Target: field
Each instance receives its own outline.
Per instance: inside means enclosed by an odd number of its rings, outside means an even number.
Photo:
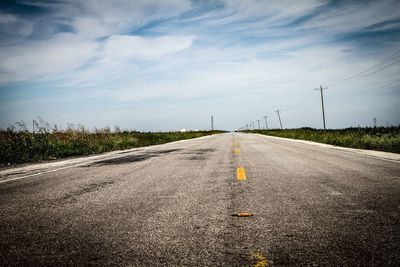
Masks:
[[[112,131],[108,128],[90,131],[81,126],[77,128],[72,128],[62,131],[48,127],[38,127],[35,133],[28,132],[24,126],[22,129],[10,128],[6,130],[0,130],[0,166],[5,166],[19,163],[34,162],[45,160],[50,160],[74,156],[79,156],[99,153],[116,150],[128,149],[137,147],[161,144],[174,141],[199,137],[222,132],[220,131],[200,131],[178,132],[141,132],[115,129],[117,130]]]
[[[400,126],[393,126],[389,127],[379,127],[351,128],[332,130],[321,130],[309,128],[274,130],[260,130],[244,131],[249,132],[281,137],[306,140],[329,144],[339,146],[362,149],[376,150],[389,152],[400,153]]]

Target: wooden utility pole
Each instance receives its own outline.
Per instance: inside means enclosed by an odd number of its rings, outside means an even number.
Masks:
[[[278,113],[282,110],[277,110],[275,111],[277,114],[279,119],[281,130],[283,129],[281,120],[280,113]]]
[[[322,112],[323,118],[323,125],[325,131],[326,129],[326,125],[325,116],[324,105],[323,90],[327,89],[327,87],[325,88],[323,88],[321,84],[320,88],[316,88],[315,90],[319,90],[321,95]]]

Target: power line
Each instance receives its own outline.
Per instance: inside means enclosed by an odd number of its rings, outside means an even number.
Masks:
[[[398,63],[400,63],[400,60],[397,61],[391,63],[391,64],[384,66],[383,66],[380,68],[376,70],[365,74],[361,76],[357,77],[357,79],[353,79],[349,81],[346,82],[351,82],[368,76],[372,75],[385,69],[389,67]],[[400,58],[400,55],[399,56]]]
[[[388,57],[385,58],[364,70],[358,73],[344,79],[332,83],[335,84],[348,81],[349,80],[356,78],[361,75],[362,75],[367,72],[371,70],[374,70],[372,69],[378,67],[381,65],[394,58],[396,58],[400,55],[397,55],[400,51],[398,51]]]
[[[338,85],[336,84],[351,82],[364,77],[374,74],[395,64],[400,62],[400,61],[394,61],[393,63],[393,60],[400,58],[400,50],[397,51],[384,59],[383,59],[371,66],[358,73],[355,74],[341,80],[332,82],[331,85]],[[391,63],[388,66],[387,63]]]

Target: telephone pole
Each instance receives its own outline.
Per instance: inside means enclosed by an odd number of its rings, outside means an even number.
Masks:
[[[213,116],[211,116],[211,129],[213,132],[214,128],[214,123]]]
[[[254,130],[255,129],[254,125],[254,121],[252,121],[252,129]]]
[[[328,89],[326,88],[328,87],[324,88],[322,86],[321,84],[320,88],[316,88],[315,90],[320,90],[321,98],[322,107],[323,123],[324,130],[326,130],[325,114],[324,107],[323,91],[323,90]]]
[[[265,121],[266,129],[268,129],[268,127],[267,120],[268,116],[265,116],[263,117]]]
[[[279,119],[281,130],[283,129],[281,120],[280,113],[279,112],[283,110],[275,110],[277,111],[273,111],[277,113]]]
[[[260,129],[260,120],[257,120],[258,124],[258,129]]]

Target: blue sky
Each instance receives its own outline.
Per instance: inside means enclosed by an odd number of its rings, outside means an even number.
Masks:
[[[235,129],[268,115],[269,127],[278,127],[279,123],[274,110],[280,109],[284,127],[290,128],[306,126],[320,128],[322,123],[319,91],[313,90],[321,85],[328,88],[325,93],[327,128],[372,125],[375,116],[379,125],[400,124],[400,1],[338,1],[316,0],[295,1],[227,0],[193,1],[185,0],[85,0],[41,1],[2,1],[0,7],[0,128],[5,128],[11,123],[22,120],[30,124],[37,116],[63,127],[70,123],[80,124],[90,127],[116,126],[146,131],[186,129],[206,129],[210,127],[210,116],[214,115],[216,128]]]

